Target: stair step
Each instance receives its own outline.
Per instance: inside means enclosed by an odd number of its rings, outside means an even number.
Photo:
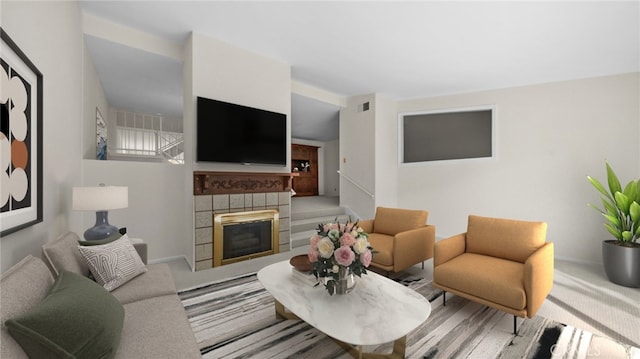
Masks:
[[[300,247],[307,245],[309,245],[309,241],[312,236],[316,234],[316,230],[307,230],[309,231],[304,231],[293,233],[290,240],[291,242],[291,248],[295,248]]]
[[[337,219],[340,223],[344,223],[349,220],[349,216],[345,214],[344,208],[339,206],[324,206],[316,204],[309,206],[302,205],[299,207],[308,208],[301,212],[292,201],[290,229],[291,227],[290,244],[292,249],[309,245],[309,239],[314,235],[319,224],[333,222]],[[310,207],[316,209],[307,209]]]
[[[326,223],[333,222],[337,219],[340,223],[345,223],[350,217],[342,213],[341,215],[336,215],[330,216],[307,218],[309,219],[295,220],[291,221],[291,232],[294,233],[304,231],[317,229],[318,225],[322,223]]]
[[[302,212],[298,211],[294,208],[292,208],[291,219],[293,221],[309,219],[319,217],[334,217],[330,220],[332,220],[337,216],[345,214],[344,208],[340,207],[329,207],[331,208],[326,208],[306,211]]]

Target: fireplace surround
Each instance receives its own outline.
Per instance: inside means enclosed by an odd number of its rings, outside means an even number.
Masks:
[[[214,263],[214,256],[217,251],[214,247],[214,217],[219,214],[271,210],[276,210],[278,214],[278,244],[274,246],[274,253],[290,251],[290,230],[291,178],[291,173],[231,172],[225,172],[195,171],[193,175],[194,185],[193,189],[194,201],[194,249],[195,271],[202,270],[219,265]]]

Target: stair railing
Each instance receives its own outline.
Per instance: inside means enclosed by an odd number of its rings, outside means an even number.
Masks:
[[[375,198],[375,195],[370,192],[364,187],[358,183],[353,179],[347,175],[343,174],[339,169],[337,172],[337,173],[344,178],[350,182],[357,188],[359,189],[373,199]]]

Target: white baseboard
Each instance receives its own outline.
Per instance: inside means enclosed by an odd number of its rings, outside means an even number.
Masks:
[[[187,262],[192,270],[193,272],[193,269],[189,263],[187,259],[186,255],[177,255],[179,256],[174,256],[161,258],[153,259],[148,261],[149,264],[165,263],[174,261],[179,260],[183,260]]]
[[[599,266],[601,267],[603,265],[602,262],[593,261],[589,260],[572,258],[571,257],[559,256],[555,256],[555,259],[558,260],[579,264],[591,266]]]

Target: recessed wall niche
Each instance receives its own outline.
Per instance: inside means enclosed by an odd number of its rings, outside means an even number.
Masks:
[[[162,162],[177,164],[184,163],[184,142],[182,121],[183,101],[182,62],[177,59],[131,47],[96,36],[85,34],[84,39],[86,47],[86,61],[87,80],[87,92],[86,106],[96,108],[103,114],[107,124],[107,160],[120,160]],[[95,159],[96,126],[87,126],[85,151],[87,159]]]

